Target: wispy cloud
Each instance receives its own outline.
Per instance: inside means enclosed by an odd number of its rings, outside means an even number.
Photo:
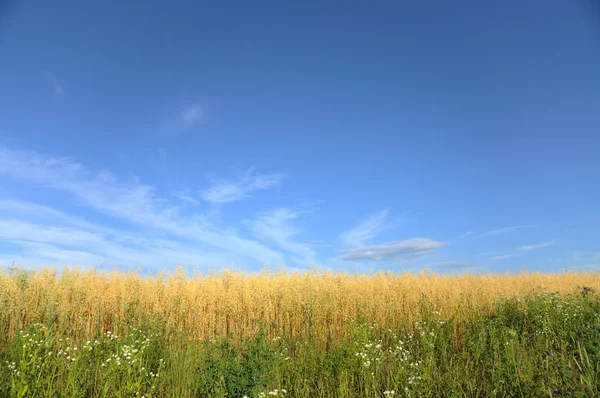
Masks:
[[[494,261],[498,261],[505,260],[517,257],[524,255],[524,252],[536,250],[551,246],[555,244],[555,241],[551,241],[533,245],[527,245],[519,247],[513,251],[505,252],[500,252],[484,253],[483,255],[488,257],[489,260]]]
[[[447,242],[441,242],[426,238],[415,238],[407,240],[387,242],[377,245],[359,247],[351,249],[341,250],[340,259],[349,261],[354,260],[392,260],[399,257],[409,255],[416,255],[423,254],[447,245]]]
[[[192,103],[181,107],[167,117],[162,124],[162,128],[166,130],[162,132],[170,135],[174,133],[176,134],[191,130],[206,122],[206,112],[203,106],[198,103]]]
[[[183,127],[188,128],[195,126],[203,121],[205,114],[203,108],[200,104],[191,104],[181,109],[179,115],[179,120],[183,126]]]
[[[324,242],[324,241],[319,240],[316,240],[306,243],[303,244],[308,247],[315,248],[330,247],[331,245]]]
[[[53,74],[48,71],[42,71],[42,73],[45,79],[51,86],[54,92],[54,95],[56,99],[61,99],[64,97],[65,93],[61,83],[59,81]]]
[[[252,168],[246,174],[233,181],[217,180],[213,179],[213,185],[209,188],[200,192],[201,197],[206,201],[221,204],[239,201],[251,198],[251,193],[259,190],[263,190],[271,188],[280,184],[282,180],[286,177],[285,174],[278,173],[272,174],[252,175]]]
[[[285,208],[277,208],[260,214],[255,218],[251,220],[244,220],[243,222],[253,235],[267,242],[272,243],[286,252],[290,252],[290,259],[296,264],[307,268],[315,263],[315,255],[313,250],[305,244],[297,242],[293,238],[301,231],[294,225],[294,221],[301,214],[309,212],[307,211],[295,211]]]
[[[37,224],[28,223],[13,219],[0,220],[0,238],[8,240],[19,241],[27,241],[42,242],[50,244],[58,244],[70,247],[95,247],[102,242],[101,234],[80,229],[65,227],[47,227]]]
[[[226,263],[233,264],[235,255],[193,247],[171,240],[148,238],[138,235],[94,233],[83,229],[23,222],[15,220],[1,220],[0,238],[4,244],[19,249],[20,253],[8,255],[5,249],[0,262],[6,263],[14,261],[21,266],[36,265],[73,265],[86,267],[106,265],[110,267],[132,268],[142,264],[146,270],[156,271],[180,264],[189,266],[210,267],[219,267]]]
[[[489,257],[489,260],[493,261],[497,261],[504,260],[520,256],[522,254],[516,253],[508,253],[506,254],[502,254],[496,255]]]
[[[200,263],[204,257],[236,260],[241,263],[251,259],[256,263],[277,263],[284,257],[282,253],[274,250],[259,242],[241,237],[234,230],[218,227],[208,222],[200,215],[185,213],[182,208],[174,205],[168,200],[157,195],[154,187],[136,182],[118,180],[116,176],[108,172],[93,172],[81,164],[68,157],[49,157],[35,152],[17,151],[0,147],[0,175],[64,192],[72,196],[78,204],[121,221],[132,227],[139,227],[148,233],[152,231],[158,236],[167,236],[173,247],[179,245],[185,247],[186,251],[172,250],[173,254],[179,253],[174,258],[184,257],[184,253],[193,253]]]
[[[371,215],[364,221],[351,229],[340,234],[340,239],[345,246],[363,246],[364,244],[378,235],[384,230],[399,225],[398,221],[392,222],[389,221],[389,209],[384,209]]]
[[[190,188],[174,193],[174,196],[183,201],[195,205],[199,203],[199,201],[193,197],[191,193],[191,189],[188,189]]]
[[[8,218],[9,217],[16,218],[27,221],[34,221],[41,223],[59,224],[95,232],[101,232],[107,234],[116,232],[110,229],[87,221],[81,218],[63,213],[49,207],[29,202],[9,199],[0,199],[0,217]]]
[[[485,236],[491,236],[506,233],[515,231],[528,227],[530,227],[530,225],[520,225],[518,226],[513,226],[490,230],[480,235],[480,236],[484,237]]]
[[[471,230],[461,234],[452,240],[460,240],[475,236],[476,236],[477,232],[476,230]]]
[[[404,221],[400,219],[390,219],[390,209],[384,209],[372,214],[363,221],[354,227],[340,234],[339,238],[343,245],[349,248],[338,251],[342,254],[337,258],[342,261],[372,260],[381,261],[402,260],[401,264],[405,265],[413,262],[415,257],[421,257],[435,249],[447,245],[447,242],[439,242],[425,238],[416,238],[399,241],[394,241],[377,244],[368,245],[367,243],[379,235],[385,230],[399,226]]]
[[[518,248],[519,251],[529,251],[536,250],[555,245],[557,243],[554,241],[550,241],[542,243],[533,245],[525,245]]]

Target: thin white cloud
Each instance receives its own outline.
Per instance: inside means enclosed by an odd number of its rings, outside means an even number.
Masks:
[[[110,172],[94,173],[81,164],[66,156],[60,158],[45,156],[35,152],[17,151],[0,147],[0,175],[69,193],[80,205],[124,222],[132,227],[139,227],[157,234],[171,237],[187,243],[188,253],[192,247],[199,256],[199,263],[202,259],[201,253],[206,253],[207,259],[215,252],[222,253],[223,258],[251,259],[262,264],[267,262],[278,263],[284,255],[256,241],[240,237],[235,231],[218,227],[206,221],[203,217],[183,212],[182,208],[173,205],[167,199],[159,197],[153,187],[129,181],[121,181]]]
[[[474,236],[477,232],[476,230],[470,230],[460,235],[453,240],[459,240]]]
[[[546,242],[535,245],[527,245],[519,247],[515,251],[502,253],[503,252],[487,253],[482,254],[488,256],[489,260],[494,261],[499,261],[513,258],[521,256],[524,254],[523,252],[531,251],[540,249],[554,245],[557,242],[553,241],[549,241],[551,242]]]
[[[206,201],[219,204],[230,203],[251,198],[251,193],[260,190],[265,190],[279,185],[287,175],[280,173],[256,175],[252,175],[252,169],[247,173],[234,181],[213,180],[213,186],[200,192],[200,196]]]
[[[163,121],[163,126],[169,133],[169,134],[193,129],[206,122],[206,113],[203,106],[197,103],[192,103],[179,108],[175,113],[170,115],[167,119]]]
[[[361,246],[381,233],[384,229],[389,228],[388,221],[389,209],[385,209],[371,215],[363,222],[351,229],[340,234],[340,239],[345,246]]]
[[[111,233],[118,233],[108,228],[91,223],[79,217],[72,216],[56,210],[49,207],[29,202],[6,199],[0,199],[0,217],[16,217],[20,220],[30,221],[34,220],[39,223],[47,223],[56,224],[79,228],[95,232],[101,232],[106,234]]]
[[[47,82],[51,85],[54,92],[54,95],[56,99],[60,99],[65,96],[65,92],[62,86],[62,85],[54,75],[48,71],[42,71],[43,75]]]
[[[183,201],[191,204],[195,205],[199,203],[199,201],[192,196],[191,191],[190,189],[186,189],[181,191],[174,193],[174,196]]]
[[[203,108],[200,104],[191,104],[181,109],[179,115],[179,120],[183,126],[183,127],[188,128],[193,127],[203,121],[205,114]]]
[[[217,267],[232,263],[240,257],[221,253],[195,249],[184,244],[170,240],[156,239],[148,239],[141,236],[126,237],[116,236],[111,237],[103,234],[91,234],[87,231],[78,229],[32,224],[9,220],[0,222],[1,227],[0,236],[5,245],[17,247],[22,253],[9,255],[5,252],[0,261],[6,263],[14,261],[19,266],[35,265],[39,267],[45,265],[76,265],[85,267],[106,265],[128,268],[143,264],[146,269],[159,270],[179,264],[190,266]]]
[[[301,231],[292,223],[301,214],[308,211],[294,211],[284,208],[277,208],[260,214],[255,218],[251,220],[244,220],[243,222],[253,235],[261,239],[274,244],[290,254],[289,258],[296,264],[307,268],[315,263],[315,255],[312,249],[305,244],[296,242],[293,238]]]
[[[340,259],[349,261],[356,260],[392,260],[402,256],[423,254],[447,245],[447,242],[441,242],[426,238],[415,238],[407,240],[387,242],[382,244],[355,248],[351,249],[341,250]]]
[[[79,229],[64,227],[48,227],[20,221],[20,220],[9,219],[7,220],[0,220],[0,239],[11,241],[24,241],[41,242],[55,245],[59,244],[71,247],[97,247],[103,240],[102,235],[100,234]]]
[[[495,255],[490,257],[489,260],[496,261],[504,260],[520,256],[520,254],[514,253],[507,253],[509,254],[505,254]]]
[[[513,226],[490,230],[480,235],[480,236],[484,237],[487,236],[491,236],[506,233],[516,231],[530,226],[528,225],[520,225],[518,226]]]
[[[536,250],[552,246],[556,244],[556,242],[554,241],[548,241],[550,242],[539,243],[541,244],[529,245],[525,245],[518,248],[518,250],[523,251],[529,251]]]
[[[198,103],[192,103],[181,107],[173,113],[168,116],[164,121],[163,119],[162,128],[166,130],[164,132],[169,134],[179,133],[193,129],[206,122],[206,113],[204,107]]]
[[[330,247],[331,245],[324,242],[320,240],[316,240],[306,243],[303,244],[308,247],[315,248]]]
[[[73,249],[63,249],[51,244],[27,241],[11,242],[16,243],[25,254],[8,255],[4,253],[2,258],[0,258],[0,263],[8,264],[9,262],[19,267],[26,267],[31,266],[38,268],[45,266],[68,266],[91,267],[100,265],[104,263],[103,257],[84,251]]]

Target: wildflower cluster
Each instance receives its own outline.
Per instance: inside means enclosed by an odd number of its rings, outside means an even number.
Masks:
[[[153,341],[150,337],[155,338],[159,336],[152,334],[149,338],[141,329],[132,328],[132,332],[123,339],[109,331],[105,332],[105,351],[107,355],[102,359],[100,366],[103,371],[101,373],[103,379],[126,386],[126,391],[130,391],[134,394],[139,395],[141,390],[150,392],[155,391],[157,386],[156,383],[160,375],[160,370],[164,365],[164,360],[159,358],[157,366],[152,366],[146,353]]]
[[[274,390],[266,392],[260,392],[258,396],[260,398],[265,398],[268,396],[275,396],[284,395],[288,392],[287,391],[286,389],[274,389]]]
[[[156,382],[164,362],[161,358],[157,364],[153,364],[145,354],[152,340],[138,331],[123,339],[109,331],[97,339],[77,343],[68,337],[55,339],[46,326],[38,323],[18,332],[18,337],[15,342],[18,349],[14,358],[6,363],[11,375],[11,393],[18,395],[26,391],[63,392],[76,386],[78,382],[95,376],[99,378],[99,382],[105,385],[108,391],[125,386],[128,391],[137,396],[144,395],[156,389]],[[90,373],[93,368],[96,372]]]
[[[393,347],[389,347],[388,350],[389,354],[396,359],[401,362],[405,362],[409,361],[410,357],[410,353],[403,340],[398,338],[396,334],[393,334],[394,341]]]
[[[354,354],[361,360],[363,366],[368,368],[375,363],[379,363],[382,359],[382,341],[379,339],[373,342],[357,343],[358,346],[359,344],[360,350]]]
[[[40,375],[47,367],[48,358],[53,356],[51,341],[45,338],[47,331],[46,327],[38,323],[30,326],[28,331],[22,330],[18,331],[17,340],[20,344],[19,354],[15,361],[7,361],[6,363],[13,376],[18,376],[21,383],[26,383],[28,379],[35,375]]]
[[[416,343],[415,336],[411,333],[407,334],[404,339],[398,337],[397,334],[393,333],[392,347],[389,347],[388,351],[393,358],[397,359],[399,365],[403,368],[407,375],[407,382],[410,386],[416,384],[422,380],[422,375],[421,377],[423,363],[422,359],[417,359],[416,353],[410,351],[409,347],[414,347]]]

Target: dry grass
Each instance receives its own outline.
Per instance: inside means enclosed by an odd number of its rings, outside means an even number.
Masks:
[[[452,316],[459,320],[474,314],[490,314],[498,299],[528,297],[541,292],[571,293],[584,285],[600,291],[600,274],[567,272],[562,274],[523,273],[515,275],[478,275],[444,276],[433,274],[387,274],[359,275],[326,273],[290,274],[282,272],[251,275],[228,271],[220,275],[186,276],[181,269],[172,274],[146,278],[134,273],[103,273],[93,270],[63,269],[59,275],[53,267],[34,272],[0,272],[0,334],[4,341],[11,338],[22,326],[33,322],[54,323],[58,328],[76,337],[84,338],[109,330],[117,332],[134,323],[140,325],[159,320],[169,332],[183,331],[192,338],[209,338],[228,335],[240,338],[250,335],[262,321],[274,333],[285,333],[292,336],[301,336],[323,341],[347,334],[352,328],[351,322],[361,316],[384,327],[396,328],[400,324],[418,317],[417,307],[424,297],[436,305],[444,318]]]

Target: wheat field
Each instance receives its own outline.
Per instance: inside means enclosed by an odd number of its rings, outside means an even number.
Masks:
[[[55,322],[59,328],[69,329],[84,337],[108,330],[119,331],[122,326],[158,318],[165,322],[167,330],[186,330],[192,337],[207,338],[231,335],[242,338],[253,332],[257,319],[293,336],[307,334],[328,338],[345,334],[349,325],[346,321],[361,315],[385,328],[396,328],[401,323],[412,324],[417,315],[415,309],[424,296],[437,307],[443,317],[460,317],[491,313],[497,300],[520,297],[525,298],[544,292],[569,293],[583,285],[600,291],[600,275],[596,273],[568,272],[560,274],[526,273],[510,275],[473,275],[445,276],[434,274],[403,274],[381,273],[368,275],[324,273],[290,274],[284,272],[253,275],[227,271],[219,275],[186,275],[182,269],[155,277],[143,277],[135,273],[103,273],[93,270],[63,269],[58,276],[54,267],[27,274],[0,274],[0,307],[4,336],[12,336],[23,325],[34,322]]]
[[[592,342],[600,339],[600,274],[587,272],[454,275],[391,273],[362,274],[262,272],[255,275],[227,270],[218,274],[185,274],[184,269],[147,278],[133,272],[46,268],[37,271],[3,270],[0,275],[0,361],[5,360],[8,367],[0,368],[0,396],[59,396],[69,390],[68,396],[249,397],[285,394],[296,397],[473,396],[536,396],[559,391],[599,392],[600,352]],[[74,355],[78,347],[89,354]],[[557,366],[548,364],[549,352]],[[516,377],[519,385],[506,382]],[[57,350],[63,359],[55,360]]]

